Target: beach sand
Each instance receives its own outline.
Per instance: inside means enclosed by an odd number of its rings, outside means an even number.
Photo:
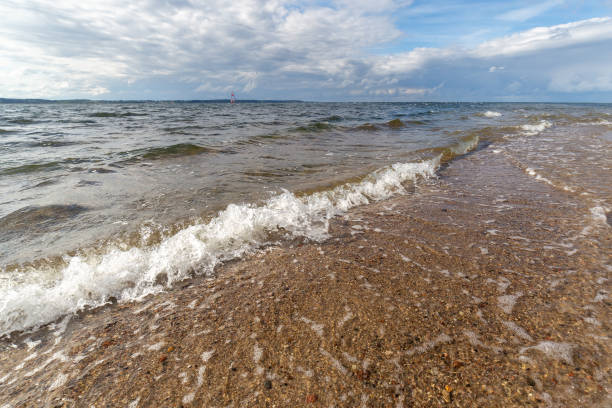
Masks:
[[[111,305],[67,318],[36,332],[16,334],[0,343],[0,407],[312,407],[539,406],[611,406],[612,375],[610,331],[610,226],[592,218],[589,207],[577,197],[529,177],[502,155],[485,148],[464,156],[440,170],[438,179],[418,183],[407,195],[353,209],[332,221],[329,239],[323,242],[284,242],[218,268],[214,277],[197,277],[137,303]]]

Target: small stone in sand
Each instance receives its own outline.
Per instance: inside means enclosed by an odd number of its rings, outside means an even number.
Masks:
[[[306,401],[308,403],[313,403],[317,401],[318,399],[317,395],[313,394],[309,394],[308,396],[307,394]]]

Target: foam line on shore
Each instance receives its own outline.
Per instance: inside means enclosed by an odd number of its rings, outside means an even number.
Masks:
[[[175,283],[197,274],[210,274],[219,263],[240,257],[266,244],[270,233],[282,233],[288,238],[300,237],[320,241],[328,237],[329,219],[354,207],[406,193],[402,183],[434,176],[442,160],[449,160],[449,153],[419,162],[399,163],[374,171],[359,182],[343,184],[333,189],[299,197],[288,191],[283,191],[260,206],[231,204],[208,222],[187,227],[154,246],[123,249],[113,245],[104,249],[97,255],[65,257],[66,265],[56,269],[30,269],[27,274],[38,274],[36,278],[30,276],[27,283],[7,282],[0,288],[0,336],[50,322],[61,316],[89,307],[95,307],[106,304],[112,296],[121,302],[137,300],[170,287]],[[450,147],[451,156],[464,154],[476,147],[479,138],[475,137]]]

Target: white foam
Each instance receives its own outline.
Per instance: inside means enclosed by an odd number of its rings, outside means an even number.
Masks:
[[[89,306],[104,305],[112,295],[121,302],[141,299],[150,294],[162,291],[176,282],[189,277],[192,273],[209,274],[221,262],[237,258],[265,244],[267,232],[278,231],[294,237],[306,237],[313,240],[326,239],[330,219],[353,207],[388,198],[394,195],[406,193],[403,182],[434,176],[442,155],[433,159],[417,163],[398,163],[373,172],[360,182],[341,185],[331,190],[298,198],[287,190],[273,197],[261,206],[231,204],[208,223],[189,226],[154,246],[141,248],[135,247],[127,249],[112,245],[98,255],[64,257],[67,264],[59,269],[29,270],[27,275],[32,277],[27,283],[3,282],[0,288],[0,336],[10,332],[46,323]],[[451,149],[456,153],[465,153],[474,147],[477,141],[467,141]],[[161,286],[156,278],[161,275],[167,276],[167,284]]]
[[[353,313],[349,311],[348,311],[342,319],[338,322],[338,326],[339,328],[341,327],[347,322],[354,317]]]
[[[182,399],[183,404],[187,404],[191,403],[194,399],[195,397],[195,393],[193,392],[184,396]]]
[[[567,343],[560,343],[549,341],[544,341],[539,343],[535,346],[521,348],[520,353],[522,354],[526,351],[532,349],[540,351],[552,358],[557,359],[561,359],[569,364],[573,364],[573,351],[574,345]]]
[[[525,170],[527,174],[535,178],[536,180],[545,182],[546,183],[552,186],[554,186],[554,184],[548,179],[544,177],[539,174],[534,170],[530,168],[526,168]]]
[[[60,373],[56,378],[49,388],[50,391],[58,388],[65,384],[68,379],[67,375],[63,374]]]
[[[503,352],[501,347],[488,345],[484,343],[481,341],[476,333],[472,331],[467,330],[463,332],[466,337],[467,337],[469,342],[474,346],[488,348],[492,350],[497,353]]]
[[[598,223],[607,226],[607,221],[606,210],[604,207],[600,206],[596,206],[590,209],[590,211],[593,219]]]
[[[140,400],[140,397],[139,397],[132,401],[131,401],[129,405],[128,404],[128,408],[137,408]]]
[[[450,343],[453,339],[446,334],[442,333],[434,339],[430,341],[425,342],[419,346],[417,346],[407,351],[406,353],[409,357],[415,354],[425,353],[436,346],[440,344],[446,343]]]
[[[504,313],[509,314],[511,313],[518,298],[522,296],[522,292],[517,292],[517,293],[513,295],[509,295],[499,296],[498,299],[498,307],[504,311]]]
[[[532,337],[521,327],[519,326],[515,323],[511,321],[503,321],[502,323],[510,330],[513,332],[519,337],[529,341],[533,341]]]
[[[155,344],[151,345],[146,349],[149,351],[157,351],[161,350],[161,349],[166,343],[163,341],[162,341]]]
[[[498,112],[494,111],[487,111],[483,113],[483,116],[491,118],[495,117],[499,117],[503,115],[502,114]]]
[[[261,359],[263,355],[263,349],[258,346],[260,345],[256,344],[254,345],[253,354],[253,360],[255,364],[258,364]]]
[[[309,325],[310,325],[311,329],[320,337],[323,337],[324,324],[318,324],[315,322],[305,317],[302,317],[301,320]]]
[[[332,364],[332,366],[342,373],[342,374],[347,375],[348,371],[342,364],[340,361],[335,358],[328,352],[325,349],[321,348],[320,349],[321,354],[322,354],[329,359]]]
[[[203,383],[204,375],[206,368],[204,365],[199,367],[197,377],[197,388],[201,387]]]
[[[202,353],[201,357],[204,362],[207,362],[212,356],[215,352],[214,348],[213,350],[207,351]]]
[[[548,128],[552,126],[552,123],[548,121],[544,120],[543,120],[536,124],[534,125],[530,124],[526,124],[521,126],[521,129],[524,131],[525,135],[531,136],[536,135]]]

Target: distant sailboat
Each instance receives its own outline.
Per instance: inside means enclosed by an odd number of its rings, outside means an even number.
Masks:
[[[231,94],[230,103],[233,104],[235,103],[235,95],[233,91]]]

